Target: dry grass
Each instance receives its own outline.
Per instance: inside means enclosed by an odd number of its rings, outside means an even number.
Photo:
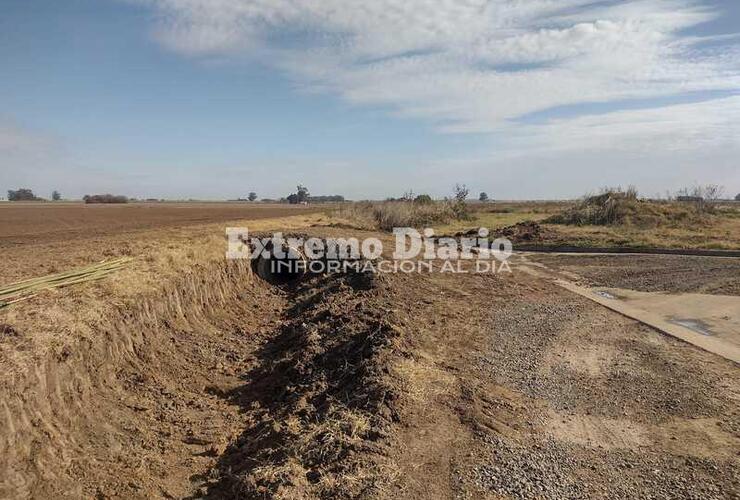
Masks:
[[[714,216],[705,225],[690,227],[671,227],[643,228],[629,225],[617,226],[580,226],[544,225],[554,233],[558,244],[562,244],[578,246],[613,247],[625,246],[641,248],[672,248],[736,250],[740,249],[740,217],[730,217]]]
[[[466,220],[458,220],[432,226],[437,234],[453,234],[483,227],[494,230],[526,221],[540,221],[560,211],[565,207],[573,204],[569,202],[490,202],[492,203],[470,204],[471,216]]]
[[[104,259],[134,257],[134,262],[104,280],[77,284],[73,287],[41,291],[32,299],[0,309],[0,323],[16,326],[22,334],[19,341],[23,343],[23,348],[8,344],[0,344],[0,361],[6,369],[24,371],[34,364],[30,357],[43,358],[49,350],[57,352],[95,334],[91,325],[99,324],[117,310],[135,307],[145,297],[161,296],[163,284],[176,282],[186,275],[218,262],[223,262],[226,249],[225,224],[209,224],[182,228],[158,229],[140,233],[133,240],[130,235],[118,235],[88,242],[59,241],[37,246],[21,246],[4,249],[0,270],[4,286],[41,274],[88,266]],[[318,214],[231,223],[248,227],[252,231],[287,230],[302,228],[327,222],[326,217]]]
[[[336,211],[333,215],[347,222],[354,227],[362,229],[378,229],[384,231],[390,231],[398,227],[412,227],[416,228],[427,227],[440,224],[447,224],[453,221],[462,221],[471,219],[468,205],[452,200],[425,202],[404,201],[364,202],[346,204]]]
[[[385,231],[390,231],[396,227],[423,227],[455,220],[465,219],[467,214],[459,212],[452,203],[442,201],[430,203],[400,202],[386,202],[373,206],[373,212],[378,228]]]
[[[692,204],[663,202],[636,201],[619,224],[603,225],[574,225],[547,223],[548,218],[573,209],[577,202],[513,202],[472,205],[474,211],[470,220],[433,225],[437,234],[453,234],[483,227],[493,230],[530,220],[541,223],[549,238],[541,244],[583,246],[612,247],[624,246],[652,248],[695,248],[735,250],[740,249],[740,204],[719,204],[712,213],[697,214]],[[632,211],[636,206],[639,213]]]
[[[540,221],[548,216],[545,214],[526,211],[521,212],[501,213],[479,212],[473,214],[470,220],[462,221],[456,221],[445,224],[434,225],[433,228],[438,235],[452,235],[461,232],[484,227],[493,230],[513,225],[520,222],[529,221]]]

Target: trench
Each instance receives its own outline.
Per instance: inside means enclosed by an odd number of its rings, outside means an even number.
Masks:
[[[281,495],[331,495],[331,491],[358,492],[373,486],[373,468],[366,458],[350,458],[359,450],[375,450],[394,417],[392,391],[386,368],[396,335],[390,318],[372,305],[384,286],[376,278],[364,275],[316,276],[275,287],[255,278],[248,264],[233,262],[208,265],[163,288],[161,292],[95,326],[96,338],[79,342],[62,357],[48,358],[24,374],[1,384],[3,429],[0,447],[0,498],[168,498],[209,497],[228,498]]]

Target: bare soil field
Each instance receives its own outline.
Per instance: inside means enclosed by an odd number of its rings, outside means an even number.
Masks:
[[[75,240],[112,235],[127,232],[168,227],[176,227],[234,220],[252,220],[320,212],[320,207],[293,206],[282,204],[271,204],[214,202],[210,203],[194,202],[131,203],[123,204],[45,203],[0,203],[0,248],[30,243]]]
[[[224,221],[174,223],[119,233],[114,230],[82,241],[62,238],[3,247],[0,274],[9,282],[123,255],[134,258],[132,265],[104,280],[48,292],[0,311],[0,498],[441,498],[657,498],[736,498],[740,493],[740,372],[734,363],[666,335],[515,268],[511,274],[341,274],[312,276],[294,285],[272,287],[254,276],[246,262],[225,262]],[[295,214],[278,219],[238,220],[256,231],[280,230],[318,236],[377,235],[392,247],[388,235],[343,229],[324,214]],[[565,259],[547,264],[612,285],[635,265],[626,260],[576,261]],[[695,259],[689,265],[695,290],[729,290],[725,278],[732,273],[737,260]],[[657,270],[656,288],[678,288],[668,276],[673,263],[651,256],[639,265]]]

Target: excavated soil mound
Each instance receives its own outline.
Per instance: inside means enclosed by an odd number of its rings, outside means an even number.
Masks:
[[[245,384],[223,395],[250,415],[250,425],[219,460],[216,478],[209,492],[214,497],[353,498],[372,488],[377,479],[371,457],[380,450],[378,443],[395,417],[394,402],[397,396],[388,375],[390,348],[398,335],[388,314],[374,306],[375,299],[383,294],[383,277],[370,274],[350,274],[317,277],[304,282],[294,291],[290,307],[283,314],[284,320],[273,337],[255,353],[260,362],[244,376]]]
[[[494,230],[489,236],[489,238],[506,238],[515,244],[539,242],[545,239],[545,231],[540,224],[534,221],[523,221],[513,225]],[[455,238],[464,237],[474,237],[478,236],[478,229],[473,229],[468,231],[455,234]]]
[[[537,222],[531,221],[524,221],[514,225],[505,227],[494,232],[495,238],[503,237],[507,238],[515,244],[520,243],[526,243],[539,241],[542,239],[543,231],[542,227]]]

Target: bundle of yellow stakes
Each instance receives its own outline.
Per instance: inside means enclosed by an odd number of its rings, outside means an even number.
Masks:
[[[101,279],[122,268],[129,264],[134,259],[127,257],[104,261],[94,265],[70,271],[19,282],[0,288],[0,309],[11,304],[32,298],[41,291],[51,289],[64,287],[72,285]]]

